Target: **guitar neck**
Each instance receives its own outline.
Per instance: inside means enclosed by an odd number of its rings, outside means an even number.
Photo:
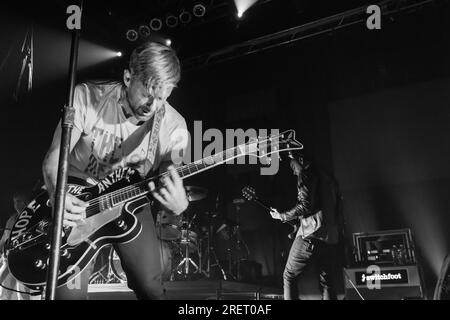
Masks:
[[[259,205],[269,211],[270,211],[273,209],[265,203],[261,201],[258,197],[254,196],[253,196],[251,200],[252,201],[256,202]],[[291,220],[283,221],[283,223],[286,223],[291,225],[295,227],[297,219],[293,219]]]
[[[257,198],[255,198],[252,200],[262,207],[268,210],[269,212],[271,209],[272,208]]]
[[[204,158],[189,164],[179,167],[175,169],[183,180],[184,179],[232,160],[232,159],[244,156],[250,153],[251,147],[247,144],[243,144],[236,147],[232,148],[226,150]],[[104,195],[102,199],[98,199],[98,203],[100,204],[99,208],[109,208],[121,204],[149,193],[148,183],[170,175],[169,171],[160,174],[146,179],[138,183],[126,187],[120,190],[118,190],[109,195]]]
[[[233,148],[231,148],[213,155],[204,158],[186,165],[179,167],[176,169],[180,177],[184,179],[199,173],[217,166],[227,162],[233,159],[249,154],[249,144],[244,144]],[[161,177],[169,174],[169,172],[165,172],[156,177]],[[155,178],[151,178],[152,180]]]

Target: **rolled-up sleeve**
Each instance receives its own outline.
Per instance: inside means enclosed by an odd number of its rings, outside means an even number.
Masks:
[[[87,106],[87,98],[86,100],[87,92],[87,88],[85,84],[80,84],[75,87],[74,96],[73,107],[75,111],[74,118],[74,125],[80,132],[85,133],[86,126]]]

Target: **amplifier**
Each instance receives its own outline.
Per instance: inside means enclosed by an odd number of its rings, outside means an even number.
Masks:
[[[353,243],[355,251],[355,263],[367,265],[365,264],[403,264],[401,265],[416,264],[414,245],[410,229],[399,229],[397,230],[391,230],[372,232],[353,233]]]
[[[385,266],[372,265],[367,267],[349,268],[344,268],[345,290],[345,296],[347,300],[391,300],[414,299],[423,299],[423,292],[420,271],[417,265],[391,266]]]

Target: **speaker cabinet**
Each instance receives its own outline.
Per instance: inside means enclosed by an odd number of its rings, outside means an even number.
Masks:
[[[393,300],[416,299],[424,299],[423,288],[419,269],[417,265],[393,266],[380,266],[372,265],[372,266],[356,268],[344,268],[345,290],[345,299],[350,300]]]

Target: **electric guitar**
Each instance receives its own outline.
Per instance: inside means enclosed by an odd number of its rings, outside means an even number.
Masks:
[[[97,184],[90,187],[74,184],[68,184],[68,191],[87,203],[85,224],[79,223],[76,227],[63,229],[60,251],[61,256],[59,269],[57,287],[61,286],[69,282],[85,269],[101,248],[108,244],[129,242],[136,238],[141,231],[142,227],[135,215],[138,209],[148,204],[151,196],[148,185],[152,180],[157,185],[162,178],[171,173],[167,172],[144,179],[132,168],[120,168],[106,177]],[[52,224],[52,209],[47,192],[45,190],[35,198],[19,216],[12,228],[6,252],[9,269],[14,277],[30,288],[40,290],[45,286],[51,246]],[[255,156],[261,159],[269,160],[268,155],[275,154],[285,151],[301,150],[304,146],[295,139],[295,130],[289,130],[280,134],[250,139],[248,143],[242,144],[186,165],[177,168],[178,173],[182,179],[187,178],[201,172],[243,156]]]
[[[271,212],[272,208],[260,200],[258,196],[257,197],[256,192],[254,188],[249,186],[247,186],[242,189],[242,193],[243,197],[249,201],[252,201],[256,203],[267,210]],[[282,222],[288,224],[293,228],[293,229],[291,233],[288,234],[289,239],[294,239],[298,230],[298,222],[299,224],[298,218],[295,219]]]

